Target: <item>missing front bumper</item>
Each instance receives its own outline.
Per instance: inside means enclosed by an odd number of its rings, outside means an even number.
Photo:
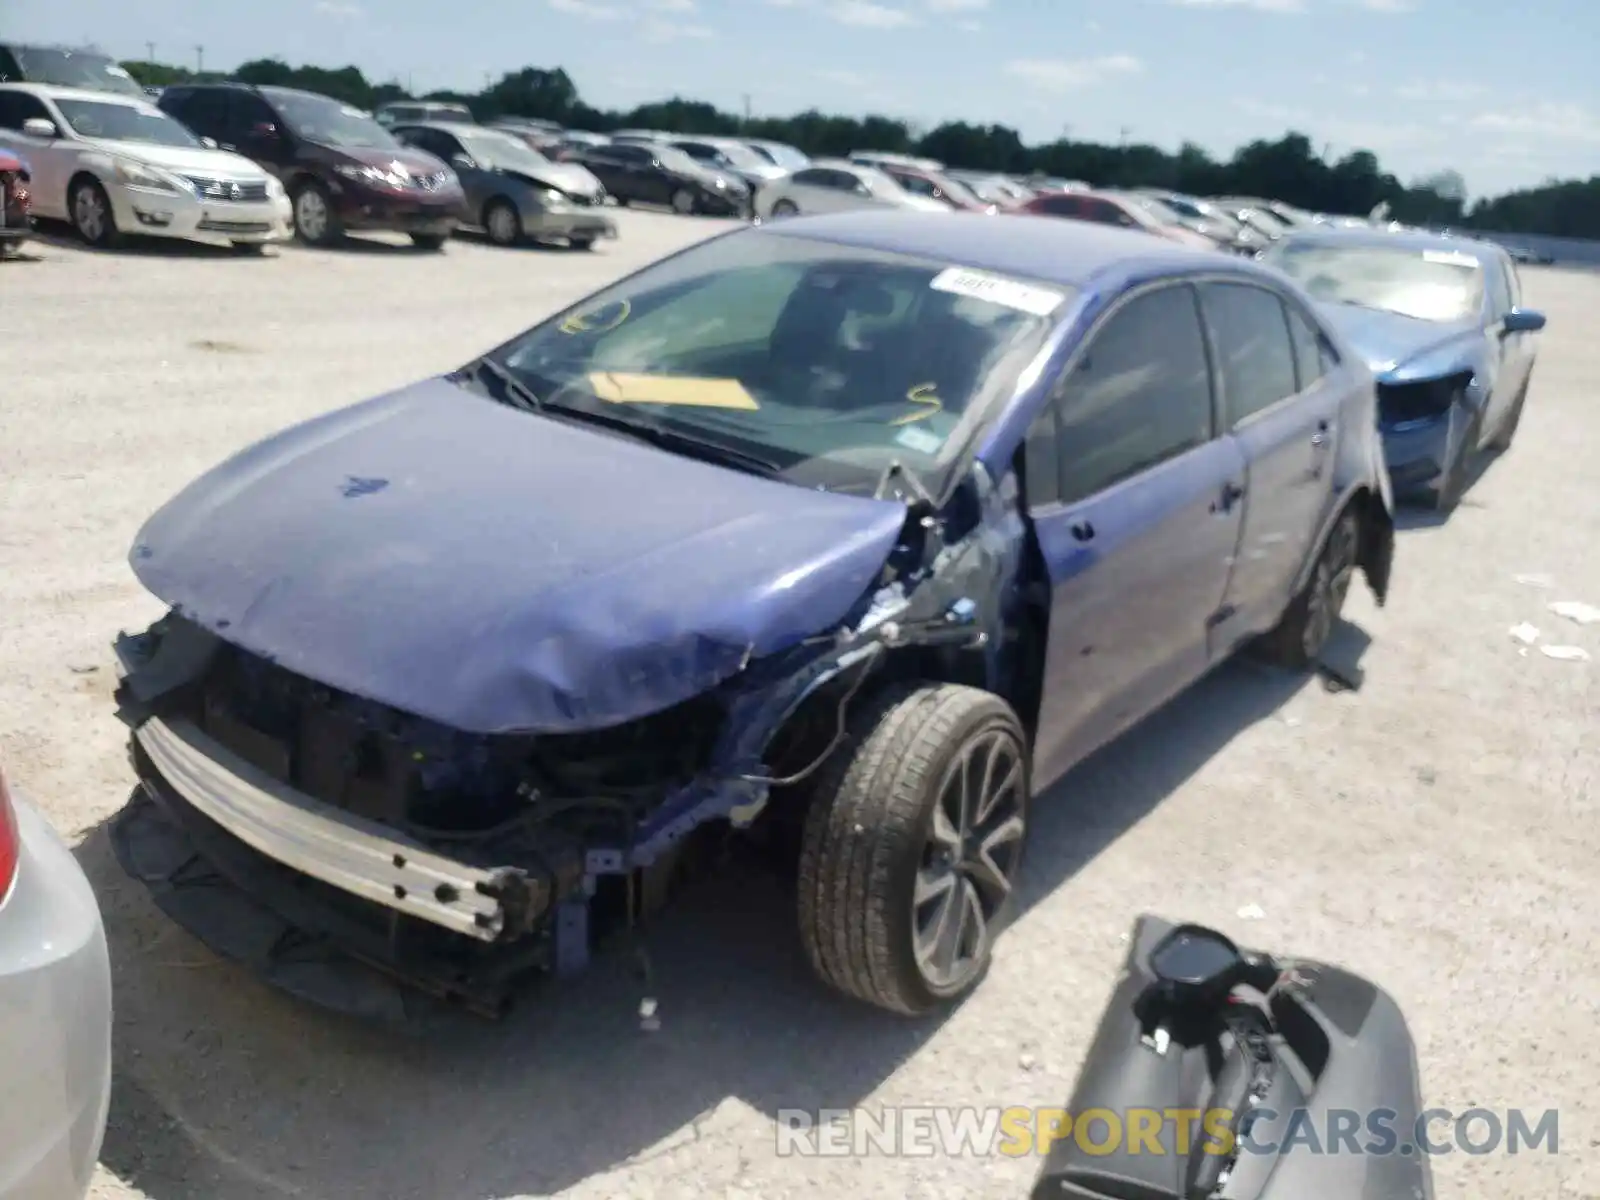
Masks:
[[[547,911],[551,900],[549,884],[511,868],[484,869],[449,859],[353,814],[332,808],[275,780],[186,721],[151,717],[136,729],[135,739],[162,780],[192,807],[256,851],[296,871],[368,901],[479,941],[490,942],[527,932],[529,920]]]

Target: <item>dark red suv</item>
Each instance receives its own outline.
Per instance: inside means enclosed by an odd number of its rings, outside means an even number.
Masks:
[[[465,197],[455,172],[435,157],[398,141],[368,113],[319,94],[285,88],[226,83],[166,87],[158,105],[198,135],[254,160],[281,180],[292,198],[296,234],[307,243],[323,245],[338,241],[346,232],[383,231],[406,233],[420,248],[440,249],[465,216]]]

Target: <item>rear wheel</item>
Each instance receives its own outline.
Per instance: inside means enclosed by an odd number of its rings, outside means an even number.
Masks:
[[[799,868],[799,920],[805,949],[818,975],[834,988],[877,1007],[909,1016],[931,1011],[972,991],[988,968],[995,938],[1013,913],[1026,824],[1030,781],[1025,736],[1013,709],[992,693],[964,686],[926,683],[889,689],[850,721],[853,736],[818,782],[804,829]]]
[[[1317,663],[1338,622],[1358,565],[1360,524],[1356,513],[1348,509],[1339,516],[1325,540],[1309,578],[1299,594],[1293,599],[1276,627],[1263,637],[1261,648],[1267,658],[1290,669],[1303,670]]]
[[[579,251],[588,251],[592,249],[594,245],[595,239],[591,237],[569,238],[569,245],[572,250]]]
[[[232,242],[232,248],[238,255],[250,257],[259,257],[264,255],[265,243],[257,242]]]
[[[448,239],[445,235],[435,234],[411,234],[410,239],[417,249],[430,252],[436,252],[442,250]]]
[[[680,188],[671,195],[670,203],[673,210],[680,215],[693,215],[698,210],[698,200],[688,189]]]
[[[772,217],[791,217],[799,214],[799,209],[795,203],[787,199],[783,199],[775,202],[771,209]]]

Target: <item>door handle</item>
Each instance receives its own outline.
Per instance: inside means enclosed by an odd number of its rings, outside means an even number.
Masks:
[[[1330,422],[1324,420],[1319,422],[1311,439],[1311,445],[1319,449],[1327,446],[1330,440],[1331,426]]]
[[[1086,521],[1081,521],[1069,526],[1069,532],[1078,542],[1086,542],[1092,540],[1095,535],[1095,530],[1092,524]]]
[[[1235,504],[1245,496],[1245,488],[1237,483],[1230,481],[1225,483],[1218,497],[1211,505],[1211,512],[1216,513],[1226,513],[1231,511]]]

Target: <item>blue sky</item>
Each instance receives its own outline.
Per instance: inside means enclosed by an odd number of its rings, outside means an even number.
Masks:
[[[0,0],[0,36],[97,44],[123,57],[144,57],[151,42],[161,60],[193,64],[198,43],[213,68],[267,55],[331,66],[354,62],[372,77],[410,80],[418,87],[482,87],[485,77],[527,65],[566,67],[588,100],[621,108],[676,92],[760,114],[800,110],[880,111],[930,125],[949,118],[1010,124],[1031,141],[1057,137],[1149,141],[1172,149],[1186,139],[1223,154],[1249,139],[1299,127],[1336,154],[1369,147],[1404,180],[1452,166],[1477,194],[1536,184],[1548,177],[1600,175],[1600,7],[1591,0],[1527,0],[1521,5],[1474,0],[1129,0],[1096,4],[1067,0],[415,0],[137,0]]]

